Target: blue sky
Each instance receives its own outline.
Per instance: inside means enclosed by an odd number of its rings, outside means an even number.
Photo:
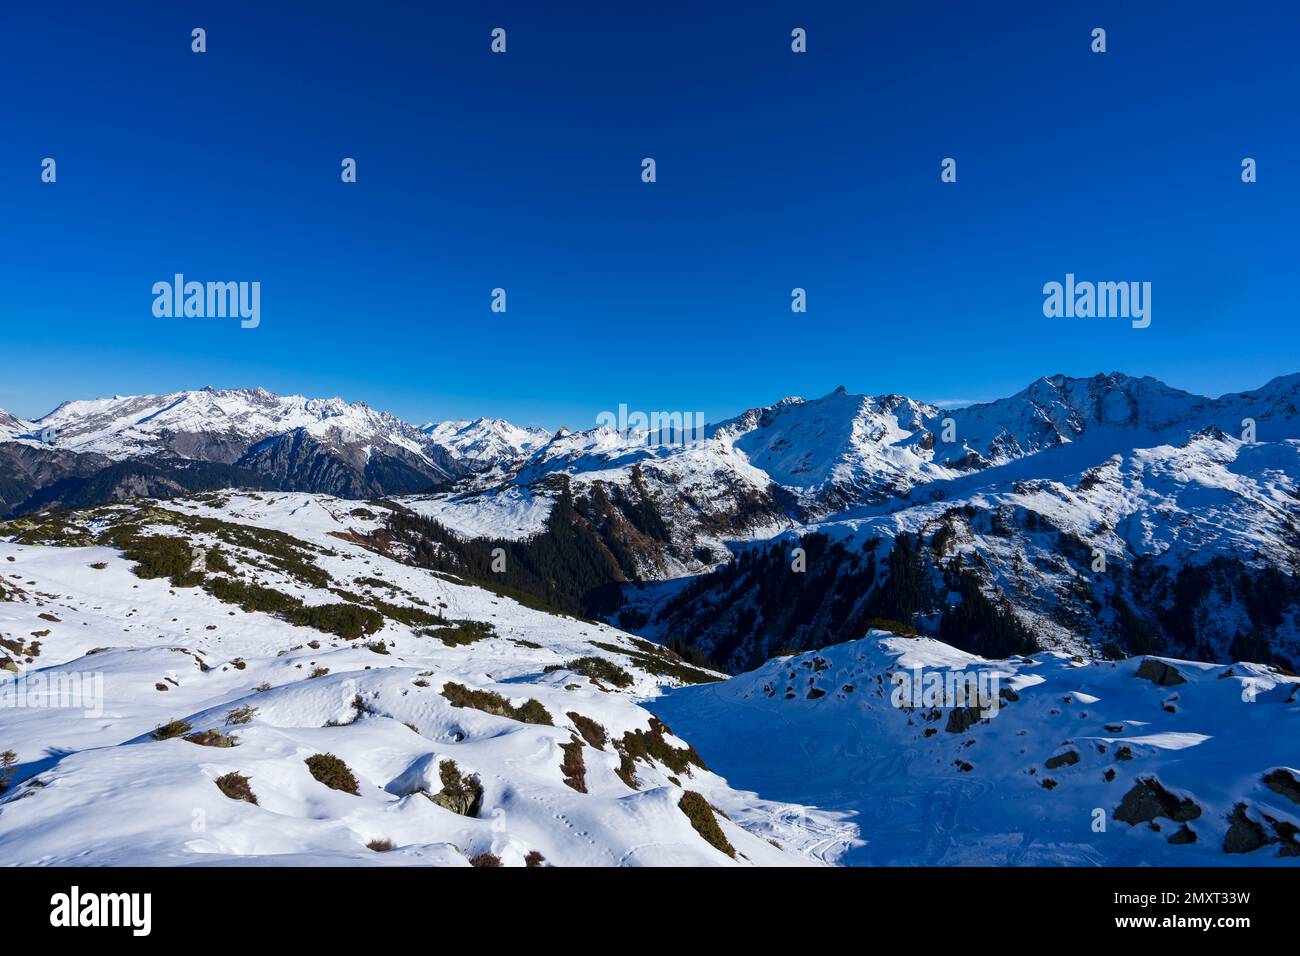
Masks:
[[[6,90],[0,156],[0,406],[33,417],[65,398],[243,385],[364,401],[415,421],[487,414],[531,424],[589,427],[602,409],[699,409],[711,420],[791,394],[898,391],[935,402],[1008,395],[1041,374],[1127,370],[1209,395],[1250,387],[1300,368],[1293,325],[1300,268],[1294,239],[1300,171],[1296,116],[1298,14],[1283,4],[1091,4],[1081,13],[1042,3],[707,3],[464,4],[168,2],[13,5],[0,16],[0,82]],[[1152,282],[1152,327],[1135,331],[1126,321],[1044,319],[1041,286],[1069,272],[1082,278]],[[154,318],[150,287],[179,271],[191,279],[261,281],[262,326],[244,331],[234,321]],[[809,53],[790,52],[790,29],[807,28]],[[358,159],[358,183],[340,183],[342,157]],[[790,312],[790,289],[808,289],[808,313]],[[1239,181],[1244,156],[1259,161],[1259,183]],[[489,32],[508,30],[508,53],[492,56]],[[958,183],[940,182],[940,160],[958,159]],[[1107,28],[1108,52],[1090,53],[1090,30]],[[40,160],[57,159],[58,183],[40,183]],[[207,29],[208,53],[190,52],[192,27]],[[489,311],[491,289],[507,289],[508,313]],[[658,182],[640,182],[644,156],[657,160]]]

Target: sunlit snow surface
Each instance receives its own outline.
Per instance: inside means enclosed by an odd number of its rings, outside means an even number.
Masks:
[[[627,690],[602,689],[561,665],[590,654],[626,665],[628,660],[589,643],[626,644],[626,636],[612,628],[530,610],[494,594],[391,561],[332,534],[376,528],[379,519],[353,502],[294,493],[169,501],[163,507],[286,532],[329,549],[315,560],[339,585],[400,604],[413,594],[450,619],[490,622],[496,635],[467,646],[449,646],[390,620],[378,634],[352,643],[260,613],[242,613],[195,588],[174,588],[165,580],[141,580],[115,550],[0,544],[0,578],[14,599],[0,604],[0,634],[40,643],[40,652],[17,678],[0,671],[0,691],[11,692],[24,681],[72,673],[102,680],[102,700],[94,707],[13,706],[12,695],[0,709],[0,748],[18,752],[16,784],[0,799],[0,864],[338,863],[467,865],[468,858],[487,851],[516,866],[533,850],[555,865],[801,865],[833,862],[855,838],[855,828],[839,815],[770,802],[695,767],[672,783],[665,767],[638,763],[636,791],[618,778],[619,754],[584,745],[587,794],[563,783],[561,746],[575,738],[570,712],[598,721],[613,738],[650,725],[643,702],[659,694],[659,680],[630,667],[636,682]],[[556,726],[541,726],[451,705],[439,693],[446,681],[501,694],[517,705],[534,698],[550,712]],[[412,789],[438,790],[437,767],[444,758],[479,776],[485,792],[479,818],[460,817]],[[719,824],[738,854],[732,859],[703,840],[677,805],[685,789],[699,791],[720,811]],[[205,747],[180,739],[152,740],[148,732],[172,718],[238,735],[234,748]],[[303,761],[315,753],[334,753],[346,762],[360,782],[357,796],[326,788],[311,777]],[[313,604],[338,599],[262,567],[258,579]],[[232,770],[249,776],[258,806],[224,797],[213,781]],[[229,712],[246,704],[258,710],[248,725],[227,725]],[[399,589],[399,595],[357,584],[359,578],[383,579]],[[386,853],[366,849],[372,840],[391,840],[397,848]],[[385,656],[365,646],[381,638],[389,647]]]
[[[1163,687],[1135,676],[1140,661],[1079,663],[1062,654],[1044,653],[1023,660],[987,662],[929,639],[908,639],[875,632],[861,640],[774,661],[725,683],[677,690],[655,702],[651,708],[708,754],[716,770],[770,797],[854,813],[864,841],[841,859],[850,865],[1296,865],[1300,859],[1276,856],[1276,846],[1234,856],[1222,851],[1227,816],[1240,801],[1259,814],[1300,825],[1300,806],[1262,785],[1261,778],[1276,767],[1300,768],[1300,682],[1255,664],[1209,665],[1171,660],[1187,683]],[[904,711],[891,703],[891,672],[919,667],[941,671],[991,669],[1020,699],[1003,705],[994,717],[958,733],[946,732],[946,715],[927,721],[925,708]],[[1199,838],[1193,845],[1170,845],[1166,840],[1179,826],[1162,818],[1160,832],[1116,821],[1111,814],[1137,779],[1152,777],[1181,797],[1190,796],[1203,811],[1189,825]],[[1047,770],[1044,761],[1071,749],[1079,762]],[[1106,825],[1096,833],[1097,809]],[[827,696],[808,699],[814,688]],[[1123,746],[1132,759],[1118,759]]]
[[[0,864],[463,864],[488,851],[515,866],[534,850],[556,865],[1042,864],[1284,864],[1273,845],[1239,856],[1222,852],[1227,815],[1241,802],[1254,818],[1300,824],[1300,807],[1260,782],[1273,769],[1300,769],[1298,681],[1264,666],[1170,662],[1187,682],[1165,687],[1137,677],[1138,661],[1083,663],[1057,652],[992,663],[932,641],[873,632],[860,640],[784,659],[721,683],[671,688],[593,641],[633,649],[630,636],[610,627],[530,610],[502,597],[382,557],[351,539],[381,526],[380,507],[318,495],[248,493],[173,500],[161,508],[290,534],[322,549],[313,560],[339,587],[385,601],[494,625],[496,635],[466,646],[447,646],[390,619],[375,637],[350,642],[219,602],[200,590],[137,577],[118,551],[0,543],[0,579],[11,598],[0,603],[0,635],[40,649],[13,683],[71,673],[103,681],[94,707],[15,706],[11,695],[0,709],[0,748],[17,752],[16,783],[0,800]],[[649,727],[651,711],[673,728],[672,746],[694,745],[712,770],[675,775],[661,765],[637,763],[637,791],[617,777],[618,753],[584,746],[586,794],[564,785],[561,748],[575,738],[572,712],[599,722],[612,738]],[[1015,696],[989,721],[949,734],[944,716],[893,706],[890,673],[915,669],[992,671]],[[1156,830],[1116,822],[1112,813],[1138,778],[1150,778],[1200,807],[1193,845],[1169,845],[1173,823]],[[543,704],[556,725],[529,724],[449,704],[439,693],[447,681]],[[438,789],[437,766],[446,758],[482,779],[485,807],[477,819],[452,814],[417,791]],[[720,811],[718,824],[738,853],[733,859],[703,841],[677,806],[685,789],[699,791]],[[172,718],[238,735],[237,747],[217,748],[149,737],[150,730]],[[264,583],[313,604],[338,600],[226,546],[228,556]],[[329,790],[310,776],[303,759],[327,751],[342,757],[359,779],[360,796]],[[631,688],[603,689],[563,665],[587,654],[606,658],[634,674]],[[258,806],[227,799],[213,781],[232,770],[249,776]],[[231,710],[246,705],[258,710],[246,725],[227,724]],[[1045,761],[1069,751],[1080,759],[1049,771]],[[392,852],[366,849],[375,840],[392,840]],[[213,543],[200,533],[189,544],[200,552]],[[366,647],[382,639],[388,655]]]

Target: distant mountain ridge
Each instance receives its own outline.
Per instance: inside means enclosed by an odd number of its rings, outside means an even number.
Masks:
[[[994,657],[1036,644],[1090,654],[1166,652],[1209,659],[1300,660],[1300,374],[1279,377],[1256,389],[1207,399],[1144,377],[1112,373],[1083,378],[1048,375],[1007,398],[950,410],[900,395],[855,395],[842,388],[814,400],[793,397],[725,419],[684,444],[605,427],[549,433],[487,418],[415,426],[361,404],[235,388],[69,402],[31,423],[0,412],[0,516],[88,506],[123,498],[171,497],[220,488],[309,492],[355,499],[384,497],[463,540],[478,539],[465,561],[500,544],[526,563],[548,556],[545,590],[569,594],[570,610],[609,618],[653,638],[690,643],[730,669],[750,666],[784,647],[808,648],[851,637],[874,619],[894,621]],[[795,547],[816,559],[796,594],[777,587]]]
[[[950,410],[900,395],[858,396],[840,388],[818,399],[788,398],[707,427],[703,440],[683,445],[651,445],[645,436],[601,428],[551,433],[490,418],[413,425],[363,403],[276,395],[263,389],[212,389],[66,402],[43,417],[26,422],[0,409],[0,468],[9,463],[11,490],[0,492],[0,514],[22,506],[16,495],[31,494],[58,478],[90,474],[109,463],[149,458],[158,470],[170,459],[222,463],[290,489],[353,497],[419,493],[467,482],[475,490],[501,486],[526,487],[559,472],[581,480],[603,477],[626,482],[634,465],[676,487],[695,521],[740,536],[905,496],[917,488],[1029,459],[1075,446],[1087,465],[1129,449],[1181,441],[1210,424],[1236,435],[1252,417],[1261,438],[1300,435],[1300,374],[1280,377],[1258,389],[1210,399],[1172,388],[1152,378],[1110,373],[1087,378],[1047,375],[1005,399]],[[1044,466],[1057,473],[1073,471],[1075,463],[1046,457]],[[46,452],[62,452],[63,464],[31,465]],[[20,469],[13,444],[27,449]]]
[[[218,389],[208,388],[159,395],[127,396],[65,402],[45,416],[27,422],[0,410],[0,466],[9,465],[9,486],[0,485],[0,514],[25,507],[90,504],[92,496],[163,496],[204,489],[206,480],[226,480],[238,486],[321,492],[356,498],[422,491],[527,451],[548,434],[489,419],[433,425],[423,430],[363,403],[276,395],[263,389]],[[227,468],[202,470],[185,464],[200,461]],[[46,462],[42,467],[19,466],[19,458]],[[111,473],[89,480],[111,464],[119,466]],[[60,468],[49,466],[55,459],[74,463]],[[54,479],[65,482],[54,494],[49,491]]]

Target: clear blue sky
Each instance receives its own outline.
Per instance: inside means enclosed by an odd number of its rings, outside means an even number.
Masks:
[[[627,3],[161,2],[10,4],[0,17],[0,332],[0,406],[30,417],[69,397],[242,385],[365,401],[413,420],[492,414],[531,424],[589,427],[601,409],[699,409],[711,420],[791,394],[901,391],[933,402],[993,398],[1045,374],[1123,370],[1214,395],[1300,369],[1295,333],[1300,172],[1300,12],[1286,3]],[[1153,325],[1043,318],[1041,285],[1070,270],[1083,278],[1153,282]],[[153,318],[151,286],[178,271],[195,280],[260,280],[263,323]],[[359,183],[340,183],[341,157],[358,159]],[[509,313],[489,312],[490,289],[507,288]],[[489,31],[507,28],[508,54],[490,54]],[[790,53],[792,27],[808,29],[809,53]],[[58,159],[58,184],[38,181],[44,156]],[[958,159],[958,183],[940,183],[940,159]],[[1108,53],[1089,52],[1092,27],[1108,29]],[[1242,157],[1258,159],[1259,183],[1240,182]],[[792,287],[808,289],[809,312],[789,311]],[[207,28],[208,53],[189,52],[193,26]],[[658,183],[640,182],[642,157],[658,160]]]

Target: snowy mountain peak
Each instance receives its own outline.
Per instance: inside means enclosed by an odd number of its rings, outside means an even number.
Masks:
[[[0,408],[0,441],[11,441],[31,431],[31,423],[22,420]]]
[[[421,430],[430,443],[444,449],[449,456],[457,460],[488,464],[523,458],[546,443],[550,436],[545,429],[523,428],[501,419],[481,417],[473,420],[459,420],[427,424]]]
[[[349,403],[340,398],[311,399],[296,395],[278,396],[264,389],[215,389],[210,387],[167,394],[92,399],[66,402],[33,424],[52,433],[55,446],[82,452],[98,452],[118,459],[165,452],[181,456],[231,460],[253,443],[303,428],[317,440],[333,443],[380,442],[395,443],[417,452],[421,443],[417,431],[389,414],[375,412],[363,403]],[[204,452],[215,444],[226,450],[215,455]]]

